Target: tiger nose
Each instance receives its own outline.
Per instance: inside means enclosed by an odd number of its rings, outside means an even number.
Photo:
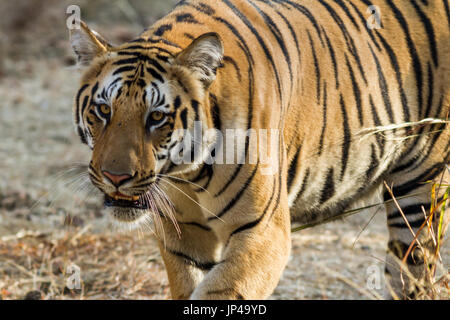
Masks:
[[[102,172],[113,184],[113,185],[117,187],[123,184],[123,183],[133,177],[129,174],[114,174],[107,171],[102,171]]]

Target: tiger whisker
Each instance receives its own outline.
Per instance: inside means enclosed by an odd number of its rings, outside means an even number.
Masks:
[[[184,179],[177,177],[169,175],[161,174],[156,174],[157,177],[161,176],[162,177],[166,177],[168,178],[177,180],[185,182],[193,185],[206,192],[210,194],[210,192],[206,189],[198,184],[192,182],[186,179]]]
[[[205,210],[212,215],[219,219],[220,221],[225,222],[224,220],[219,217],[214,213],[202,205],[197,201],[183,191],[172,183],[168,181],[167,180],[162,178],[161,181],[165,182],[169,184],[187,197],[201,208]]]

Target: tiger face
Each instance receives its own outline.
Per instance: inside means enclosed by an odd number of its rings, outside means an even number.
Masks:
[[[214,141],[214,137],[202,136],[201,151],[195,153],[190,160],[174,164],[173,157],[182,157],[186,150],[194,150],[192,144],[199,143],[194,140],[186,142],[186,132],[193,132],[196,125],[200,125],[203,133],[213,126],[209,109],[208,89],[215,79],[216,71],[220,65],[223,54],[222,42],[216,33],[208,33],[196,39],[185,49],[173,54],[149,45],[148,50],[143,50],[139,39],[118,47],[111,46],[99,35],[81,22],[81,29],[71,31],[71,44],[78,57],[79,64],[86,67],[75,102],[74,112],[76,129],[82,141],[92,149],[92,157],[89,167],[91,182],[105,194],[105,205],[118,221],[132,223],[138,221],[151,209],[155,208],[153,198],[156,193],[158,177],[169,174],[174,175],[195,170],[201,160],[207,153],[207,149]],[[188,142],[192,148],[186,148]]]

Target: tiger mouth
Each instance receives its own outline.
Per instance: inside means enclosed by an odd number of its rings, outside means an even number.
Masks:
[[[145,210],[149,209],[148,203],[143,200],[143,196],[139,197],[140,196],[132,196],[134,197],[124,195],[118,192],[111,195],[105,194],[105,198],[104,203],[105,207],[116,207],[134,209]]]

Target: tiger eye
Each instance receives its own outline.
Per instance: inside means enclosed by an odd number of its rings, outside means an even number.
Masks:
[[[111,111],[111,109],[108,105],[104,104],[100,106],[100,109],[101,113],[106,114],[104,115],[109,115]]]
[[[156,111],[151,113],[151,117],[153,121],[161,121],[163,119],[164,115],[163,113],[159,111]]]

